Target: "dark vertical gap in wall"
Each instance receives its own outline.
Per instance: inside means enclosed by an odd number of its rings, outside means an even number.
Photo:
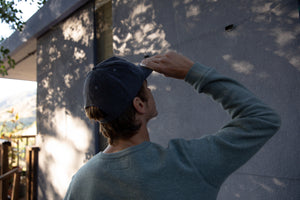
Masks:
[[[299,17],[299,21],[300,19],[300,0],[298,0],[298,7]]]
[[[95,7],[95,14],[96,32],[96,37],[97,45],[96,43],[97,53],[96,58],[98,63],[112,56],[113,54],[112,30],[112,4],[111,0],[107,1],[101,0],[96,0]]]
[[[105,59],[110,57],[113,55],[112,30],[112,4],[111,0],[94,0],[94,64],[96,65]],[[106,139],[99,131],[99,124],[97,121],[94,126],[95,149],[95,154],[99,152],[104,150],[107,144]]]
[[[93,62],[95,66],[97,63],[97,53],[98,55],[97,48],[97,43],[96,34],[97,30],[96,19],[96,6],[95,0],[93,2],[93,18],[94,24],[93,22],[94,29],[93,27],[94,33],[94,35],[93,48],[94,53]],[[99,124],[98,122],[94,122],[93,132],[94,142],[95,152],[93,153],[97,154],[100,150],[101,152],[100,145],[100,139],[99,128]]]

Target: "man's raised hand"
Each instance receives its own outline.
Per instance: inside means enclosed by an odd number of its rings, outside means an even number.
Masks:
[[[180,79],[184,79],[186,75],[190,69],[194,64],[195,63],[188,58],[184,56],[173,51],[170,51],[165,54],[157,55],[147,58],[142,61],[142,65],[143,65],[157,72],[166,75],[164,76]]]

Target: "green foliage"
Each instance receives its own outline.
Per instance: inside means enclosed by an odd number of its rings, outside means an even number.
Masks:
[[[20,132],[20,131],[24,130],[25,126],[21,121],[20,123],[20,118],[18,113],[15,113],[14,109],[12,108],[13,109],[6,111],[11,114],[11,118],[8,120],[3,122],[0,126],[0,138],[3,139],[11,141],[12,147],[9,153],[9,160],[10,168],[16,167],[20,167],[24,170],[26,169],[26,165],[25,156],[26,146],[30,146],[35,144],[35,137],[33,136],[22,136]]]
[[[0,6],[1,4],[0,13],[1,22],[4,22],[10,25],[11,27],[12,28],[16,30],[22,31],[24,24],[21,17],[17,16],[20,14],[22,14],[22,11],[16,8],[16,4],[15,1],[0,0]]]
[[[17,6],[17,2],[21,2],[22,0],[0,0],[0,15],[1,23],[5,23],[9,25],[12,29],[20,31],[22,31],[24,27],[25,23],[22,19],[21,14],[22,14],[22,10],[16,8]],[[8,75],[7,70],[10,69],[14,68],[16,63],[15,62],[9,55],[9,49],[5,48],[1,45],[0,50],[0,74],[2,74],[2,76]],[[28,3],[31,4],[35,1],[40,7],[45,4],[47,0],[23,0],[23,1]],[[0,44],[5,39],[3,38],[0,39]]]
[[[11,56],[9,54],[9,49],[5,48],[2,46],[0,48],[0,74],[2,74],[2,76],[8,75],[7,70],[11,68],[13,69],[15,66],[15,60],[11,58]],[[5,61],[7,62],[4,62]]]
[[[10,113],[12,117],[8,121],[4,121],[0,126],[0,138],[10,140],[14,135],[15,137],[17,133],[25,128],[24,124],[19,120],[19,115],[18,113],[14,113],[14,109],[13,108],[10,110],[6,112]]]

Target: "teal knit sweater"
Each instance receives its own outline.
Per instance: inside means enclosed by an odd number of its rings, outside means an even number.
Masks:
[[[280,118],[274,111],[255,97],[252,93],[239,83],[218,73],[213,69],[196,63],[187,74],[185,81],[192,85],[200,93],[204,93],[211,96],[215,101],[219,102],[233,119],[216,133],[192,140],[178,139],[171,140],[167,148],[151,142],[145,142],[139,145],[131,147],[116,153],[108,154],[100,152],[89,161],[74,175],[66,195],[65,200],[94,200],[98,199],[109,200],[173,200],[177,199],[192,200],[211,200],[216,198],[221,185],[229,175],[250,159],[276,132],[280,126]]]

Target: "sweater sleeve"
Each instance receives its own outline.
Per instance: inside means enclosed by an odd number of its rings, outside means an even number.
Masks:
[[[265,143],[269,139],[276,133],[280,126],[280,117],[270,108],[260,100],[254,96],[251,92],[238,82],[232,79],[219,74],[212,68],[196,63],[190,70],[184,80],[192,85],[200,94],[202,92],[212,97],[216,102],[220,103],[225,110],[229,113],[232,119],[216,133],[198,139],[187,141],[183,144],[184,148],[199,172],[206,180],[207,182],[218,188],[228,176],[251,158]]]

